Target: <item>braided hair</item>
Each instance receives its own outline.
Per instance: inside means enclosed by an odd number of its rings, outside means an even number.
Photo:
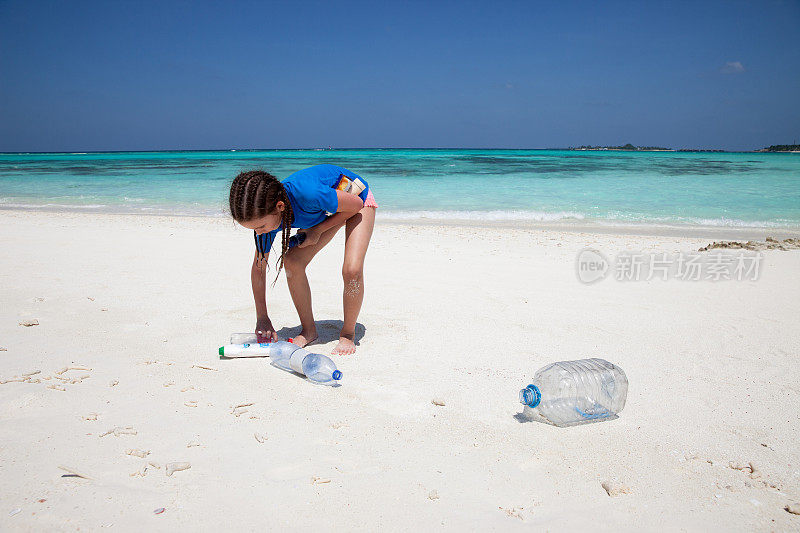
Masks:
[[[280,257],[276,263],[278,270],[274,284],[283,267],[284,256],[289,248],[288,244],[294,215],[288,196],[281,182],[274,176],[266,172],[258,170],[240,172],[231,183],[229,199],[230,213],[233,219],[238,222],[248,222],[275,212],[278,201],[283,201],[285,207],[281,214],[282,224],[282,248]],[[262,262],[266,263],[266,255],[270,250],[264,251],[257,245],[258,256],[257,261],[260,267]],[[257,234],[254,229],[254,236],[258,245]]]

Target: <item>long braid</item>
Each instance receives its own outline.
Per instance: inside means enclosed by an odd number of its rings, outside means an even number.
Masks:
[[[230,214],[237,222],[247,222],[275,212],[277,201],[283,201],[285,207],[282,213],[282,248],[280,256],[276,262],[278,269],[274,285],[283,267],[284,256],[287,252],[292,223],[294,219],[292,207],[285,189],[282,184],[275,176],[263,171],[254,170],[240,173],[231,183],[229,199]],[[259,244],[259,237],[254,230],[254,238],[258,254],[257,261],[260,265],[264,255]]]
[[[282,249],[280,257],[277,264],[278,268],[278,273],[274,282],[273,280],[273,286],[283,267],[284,255],[289,251],[289,240],[292,222],[293,222],[293,210],[287,194],[281,183],[283,196],[283,200],[286,207],[283,212],[282,217]]]

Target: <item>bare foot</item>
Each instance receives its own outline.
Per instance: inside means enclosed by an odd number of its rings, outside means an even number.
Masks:
[[[308,331],[304,329],[297,335],[293,338],[291,342],[296,345],[300,347],[304,347],[317,339],[317,335],[316,330]]]
[[[348,355],[356,353],[356,347],[354,343],[354,334],[346,334],[340,333],[340,337],[339,342],[336,347],[332,351],[332,355]]]

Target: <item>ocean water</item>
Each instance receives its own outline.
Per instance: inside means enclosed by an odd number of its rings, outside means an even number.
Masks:
[[[369,181],[384,219],[447,219],[460,220],[581,221],[587,223],[799,228],[800,224],[800,154],[756,153],[707,153],[528,150],[373,150],[313,150],[74,153],[0,154],[0,210],[21,208],[188,215],[225,216],[229,183],[241,170],[264,169],[282,179],[298,169],[321,163],[330,163],[349,168]]]

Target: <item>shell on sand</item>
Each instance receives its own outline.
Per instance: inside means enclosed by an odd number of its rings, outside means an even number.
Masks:
[[[605,481],[601,483],[602,487],[607,493],[610,497],[615,497],[619,496],[623,494],[629,494],[631,490],[627,486],[619,482],[615,481]]]
[[[144,458],[151,453],[149,450],[131,449],[127,449],[125,453],[130,456],[134,456],[142,458]]]
[[[148,464],[146,463],[142,465],[142,467],[138,470],[128,475],[131,477],[139,476],[144,478],[147,474],[148,468]]]
[[[98,437],[103,437],[107,435],[113,434],[117,437],[121,435],[136,435],[137,431],[131,426],[126,427],[116,427],[107,431]]]
[[[165,468],[167,476],[172,476],[174,472],[186,470],[192,467],[189,462],[172,462],[166,464]]]
[[[86,475],[75,470],[69,467],[61,465],[59,465],[58,468],[67,472],[73,476],[74,476],[85,479],[92,479],[90,476]]]

